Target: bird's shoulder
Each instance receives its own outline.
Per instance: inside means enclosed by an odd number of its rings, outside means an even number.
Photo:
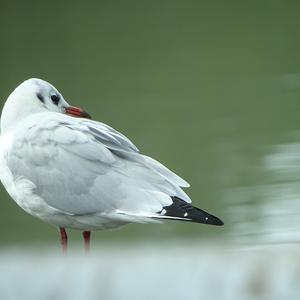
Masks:
[[[100,122],[81,118],[76,118],[58,113],[50,112],[44,112],[35,114],[27,118],[16,127],[14,131],[14,139],[19,142],[41,144],[54,142],[58,145],[64,145],[85,144],[90,143],[94,145],[98,145],[100,144],[113,151],[139,152],[137,148],[127,137],[108,125]]]

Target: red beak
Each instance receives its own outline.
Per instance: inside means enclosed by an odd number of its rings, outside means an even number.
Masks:
[[[86,118],[91,119],[91,116],[86,112],[80,108],[75,107],[71,106],[65,108],[65,113],[69,115],[82,118]]]

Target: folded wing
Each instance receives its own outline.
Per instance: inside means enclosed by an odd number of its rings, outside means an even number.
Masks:
[[[19,128],[17,130],[8,162],[8,166],[16,177],[30,180],[35,186],[33,192],[41,196],[48,205],[66,213],[75,215],[115,213],[150,218],[160,216],[163,209],[173,204],[172,197],[177,197],[186,202],[190,202],[189,198],[180,187],[189,186],[185,181],[158,162],[146,156],[140,154],[132,142],[126,137],[110,127],[102,123],[83,119],[78,119],[55,113],[48,112],[37,114]]]

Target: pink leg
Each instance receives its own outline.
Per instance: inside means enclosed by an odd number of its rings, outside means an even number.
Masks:
[[[67,234],[65,230],[65,228],[61,227],[59,228],[60,232],[60,242],[62,247],[62,251],[65,255],[67,252]]]
[[[88,254],[90,250],[90,238],[91,232],[89,231],[83,231],[82,234],[84,239],[84,243],[85,253]]]

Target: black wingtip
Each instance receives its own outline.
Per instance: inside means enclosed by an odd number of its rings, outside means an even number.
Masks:
[[[225,225],[223,221],[217,217],[206,212],[196,207],[195,207],[188,203],[183,200],[176,197],[172,197],[173,203],[172,205],[165,207],[164,208],[165,212],[164,216],[179,220],[205,224],[219,226]]]
[[[206,224],[218,226],[223,226],[224,224],[224,222],[220,219],[217,217],[201,210],[201,211],[203,211],[201,212],[206,214],[205,221],[207,217],[208,218]],[[197,210],[199,210],[198,207]],[[201,223],[203,223],[202,221]]]

